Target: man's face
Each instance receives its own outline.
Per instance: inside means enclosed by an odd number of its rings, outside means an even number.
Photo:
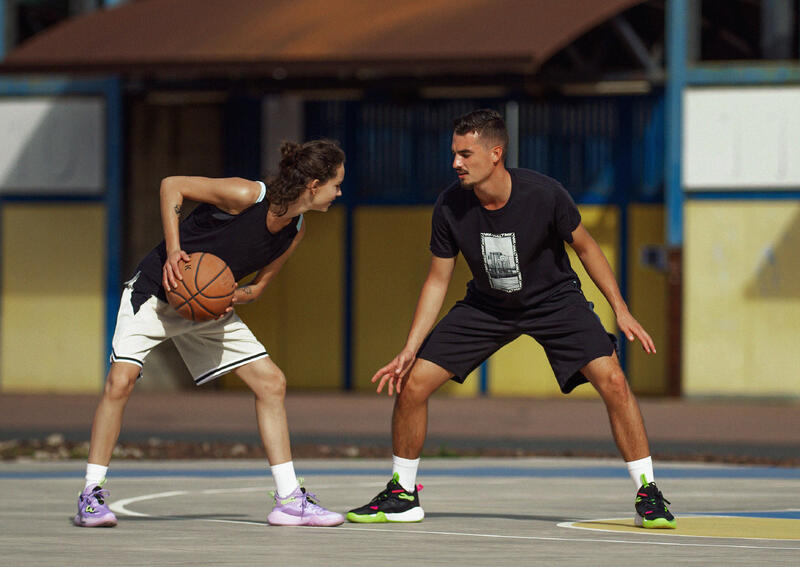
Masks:
[[[491,174],[502,156],[502,146],[493,146],[490,141],[482,139],[475,131],[462,135],[453,133],[452,144],[452,151],[454,156],[452,166],[459,178],[462,188],[471,188],[487,179]]]

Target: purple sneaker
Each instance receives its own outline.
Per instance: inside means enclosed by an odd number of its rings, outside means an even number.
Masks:
[[[284,498],[279,498],[276,492],[272,492],[275,503],[274,507],[267,518],[268,523],[272,525],[295,526],[335,526],[344,523],[344,516],[326,509],[317,504],[315,495],[306,491],[302,486],[298,486],[293,492]]]
[[[83,492],[79,495],[78,504],[78,512],[73,519],[73,523],[77,526],[82,527],[112,527],[117,525],[117,520],[114,514],[108,507],[106,503],[109,493],[107,490],[101,488],[104,482],[99,485],[85,488]]]

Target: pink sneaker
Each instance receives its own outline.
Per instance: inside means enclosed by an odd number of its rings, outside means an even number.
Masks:
[[[278,497],[276,492],[271,493],[276,504],[266,519],[270,525],[296,526],[335,526],[344,523],[344,516],[326,509],[317,504],[315,495],[306,491],[302,486],[298,486],[292,493],[283,498]]]
[[[106,503],[109,493],[108,491],[101,488],[105,481],[99,485],[92,487],[88,487],[79,495],[78,504],[78,513],[74,516],[73,521],[74,525],[81,527],[112,527],[117,525],[117,520],[114,514],[108,507]]]

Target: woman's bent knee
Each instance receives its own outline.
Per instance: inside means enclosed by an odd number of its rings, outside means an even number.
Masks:
[[[134,387],[141,369],[137,366],[125,363],[114,363],[109,371],[106,381],[104,392],[104,396],[114,399],[125,399],[129,397]]]
[[[251,388],[256,396],[261,399],[281,399],[285,398],[286,388],[286,379],[284,373],[276,367],[275,369],[260,373],[258,377],[250,384]]]

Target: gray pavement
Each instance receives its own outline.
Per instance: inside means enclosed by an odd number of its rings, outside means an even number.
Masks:
[[[116,565],[370,565],[396,563],[411,565],[620,565],[624,564],[795,565],[800,561],[800,471],[796,468],[665,463],[656,468],[657,479],[679,520],[678,531],[650,531],[622,526],[632,518],[633,486],[618,460],[569,458],[423,459],[419,481],[425,485],[420,497],[427,516],[421,524],[344,525],[333,528],[280,528],[266,525],[270,484],[264,463],[257,461],[120,461],[112,463],[109,486],[120,525],[110,529],[80,529],[70,525],[83,470],[83,463],[19,461],[0,463],[0,545],[1,565],[111,564]],[[295,467],[327,507],[343,512],[370,499],[385,484],[388,474],[386,459],[298,460]],[[575,521],[583,521],[593,529],[575,529]],[[715,530],[727,527],[722,537],[709,537]]]
[[[632,528],[633,486],[613,447],[605,410],[599,400],[560,399],[464,399],[435,396],[431,401],[427,455],[483,455],[479,458],[423,458],[420,474],[426,521],[411,525],[345,525],[334,528],[277,528],[266,525],[271,484],[263,457],[246,460],[112,460],[109,485],[120,525],[112,529],[78,529],[70,524],[84,469],[84,459],[56,460],[44,450],[36,458],[0,460],[0,565],[60,565],[108,561],[116,565],[371,565],[398,561],[408,565],[616,565],[647,562],[744,565],[800,564],[800,404],[796,401],[640,399],[656,463],[656,477],[679,520],[678,530],[653,532]],[[388,455],[391,399],[368,394],[290,393],[286,401],[297,471],[327,507],[343,512],[368,500],[384,486],[389,474],[389,459],[363,459],[362,455]],[[121,442],[149,444],[154,438],[192,448],[214,441],[229,445],[257,445],[252,397],[246,393],[204,391],[136,392],[128,404]],[[98,396],[14,395],[0,395],[0,448],[26,438],[41,440],[53,435],[76,442],[86,442]],[[505,456],[530,454],[595,456],[591,458]],[[343,454],[352,458],[304,459],[304,457]],[[697,459],[750,465],[701,464]]]

